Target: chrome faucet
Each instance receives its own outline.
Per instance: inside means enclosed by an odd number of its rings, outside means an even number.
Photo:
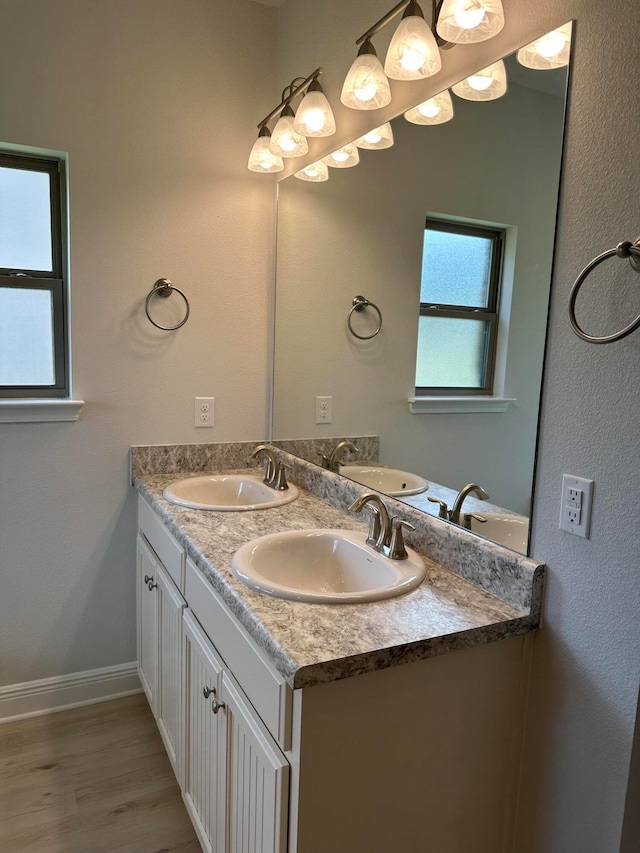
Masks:
[[[342,449],[346,449],[355,455],[359,452],[358,448],[349,440],[342,440],[336,444],[328,457],[323,453],[319,452],[322,462],[322,467],[335,473],[339,473],[340,464],[344,464],[338,458],[338,454]]]
[[[473,518],[480,522],[486,522],[486,518],[474,513],[461,513],[462,505],[467,496],[472,493],[482,500],[489,500],[489,496],[478,484],[472,483],[462,488],[456,497],[452,508],[450,510],[444,501],[432,497],[428,497],[428,501],[439,504],[439,509],[438,516],[469,529],[471,528],[471,519]]]
[[[415,530],[414,526],[397,517],[390,518],[385,502],[377,495],[372,493],[364,493],[348,508],[352,511],[359,512],[366,507],[371,512],[372,516],[369,532],[366,543],[376,551],[393,560],[400,560],[407,559],[408,555],[403,538],[403,529]]]
[[[286,479],[285,466],[276,459],[273,449],[266,445],[258,445],[251,455],[251,458],[259,460],[263,457],[267,459],[266,472],[265,470],[264,484],[278,491],[287,490],[289,487]]]

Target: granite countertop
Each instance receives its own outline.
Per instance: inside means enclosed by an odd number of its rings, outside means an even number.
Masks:
[[[378,602],[342,605],[326,605],[294,602],[265,595],[244,585],[231,572],[231,558],[237,547],[257,537],[276,531],[310,528],[368,529],[359,516],[335,508],[301,488],[299,498],[281,507],[250,512],[211,512],[178,507],[161,498],[164,486],[178,478],[176,474],[138,475],[134,484],[221,597],[292,688],[305,687],[485,643],[534,630],[538,623],[528,610],[519,609],[423,555],[427,569],[426,579],[419,588],[402,596]],[[406,543],[413,545],[410,533]]]

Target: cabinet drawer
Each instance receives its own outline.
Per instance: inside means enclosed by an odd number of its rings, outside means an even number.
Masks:
[[[165,527],[159,518],[144,499],[140,496],[138,502],[138,521],[139,529],[180,591],[184,593],[184,565],[185,555],[184,551]]]
[[[247,632],[241,625],[191,560],[186,559],[185,596],[190,608],[249,699],[270,732],[284,750],[290,749],[292,690]]]

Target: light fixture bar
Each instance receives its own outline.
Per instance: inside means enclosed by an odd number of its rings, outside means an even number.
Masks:
[[[274,109],[261,121],[256,125],[259,129],[266,125],[270,121],[286,106],[298,95],[305,91],[313,81],[317,79],[322,72],[321,67],[319,67],[306,78],[296,78],[290,86],[286,87],[283,93],[283,99],[279,105]],[[293,87],[296,81],[302,79],[304,81],[294,88]],[[288,89],[292,89],[289,95],[285,97],[284,94]]]
[[[366,40],[371,38],[386,26],[391,21],[399,15],[411,4],[412,0],[402,0],[377,22],[366,32],[356,40],[356,45],[360,45]],[[436,22],[439,11],[442,4],[442,0],[431,0],[432,13],[431,28],[436,39],[436,43],[444,50],[449,49],[454,46],[452,43],[448,42],[436,33]]]
[[[411,1],[412,0],[403,0],[394,7],[375,24],[366,32],[356,40],[356,45],[359,45],[367,39],[373,37],[391,21],[407,8]]]

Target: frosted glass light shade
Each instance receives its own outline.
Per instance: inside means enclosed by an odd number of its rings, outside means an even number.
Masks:
[[[270,149],[270,138],[268,130],[266,134],[262,133],[267,128],[263,128],[260,135],[254,144],[249,156],[248,169],[255,172],[264,173],[278,172],[283,170],[284,166],[282,158],[278,155],[274,154]]]
[[[467,44],[486,40],[498,34],[503,28],[505,21],[501,0],[444,0],[441,8],[436,27],[437,33],[446,41],[459,44]]]
[[[335,168],[348,168],[359,164],[359,156],[358,149],[354,143],[349,144],[335,151],[321,161],[328,166]]]
[[[381,126],[370,131],[355,141],[356,146],[363,149],[378,150],[389,148],[394,144],[392,125],[388,122]]]
[[[440,72],[442,65],[441,58],[434,35],[422,16],[418,15],[411,15],[402,19],[393,36],[387,52],[384,68],[384,72],[389,78],[399,80],[414,80],[426,78]]]
[[[459,97],[473,101],[485,101],[497,99],[506,93],[507,87],[506,71],[503,61],[499,61],[479,71],[452,87],[452,91]]]
[[[333,111],[329,102],[318,84],[314,87],[315,80],[305,95],[298,109],[294,120],[293,127],[296,132],[306,137],[326,137],[335,133],[336,125]]]
[[[452,119],[454,112],[451,98],[448,89],[425,101],[413,108],[407,111],[404,115],[405,119],[412,123],[420,125],[434,125],[444,123]]]
[[[571,22],[568,23],[557,29],[546,34],[540,38],[520,49],[517,53],[517,60],[524,66],[537,70],[545,70],[557,68],[568,65],[570,57],[571,37]]]
[[[283,109],[281,116],[275,126],[271,136],[270,149],[272,153],[284,158],[291,158],[301,156],[308,152],[308,144],[305,136],[297,132],[294,128],[294,114],[292,109],[288,106]]]
[[[341,94],[341,102],[349,108],[361,110],[369,110],[382,108],[391,102],[391,93],[389,83],[382,66],[375,53],[364,52],[359,53],[348,72],[344,82]],[[366,41],[363,46],[367,45]]]
[[[329,176],[327,165],[323,161],[318,161],[293,174],[296,178],[310,182],[323,182],[328,180]]]

